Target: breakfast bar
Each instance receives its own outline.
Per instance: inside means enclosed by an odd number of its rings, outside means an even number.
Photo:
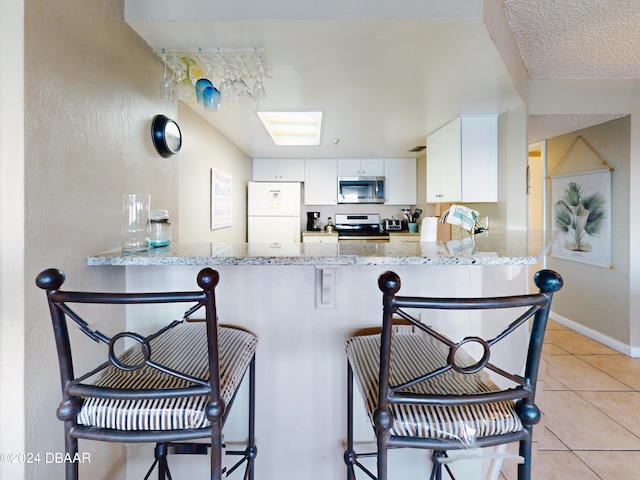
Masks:
[[[332,265],[337,266],[382,266],[437,265],[441,266],[460,265],[535,265],[549,249],[553,239],[552,234],[539,231],[507,230],[491,230],[479,234],[445,242],[361,243],[173,243],[166,247],[153,249],[135,254],[123,254],[119,249],[89,256],[86,263],[91,266],[229,266],[283,265],[294,266]]]
[[[236,324],[258,335],[257,366],[257,440],[256,479],[300,478],[319,480],[345,478],[346,472],[342,458],[346,431],[346,373],[345,340],[357,329],[379,325],[382,317],[381,294],[377,285],[379,275],[390,269],[402,279],[401,295],[466,296],[508,295],[529,292],[529,282],[537,265],[551,246],[552,236],[544,232],[492,230],[449,242],[372,243],[226,244],[178,243],[136,254],[123,255],[119,250],[88,256],[87,263],[91,267],[126,268],[127,291],[184,290],[196,288],[195,277],[202,267],[211,266],[220,272],[220,282],[216,290],[220,322]],[[430,467],[428,451],[408,450],[390,454],[391,478],[428,478]],[[496,327],[472,315],[448,327],[451,338],[478,333],[488,334]],[[135,446],[128,449],[128,478],[140,478],[144,475],[150,450],[148,446]],[[206,468],[207,458],[175,458],[172,469],[183,476]],[[357,405],[356,440],[365,444],[375,439],[365,416],[363,405]],[[242,420],[230,417],[225,430],[225,440],[231,444],[242,441],[245,430]],[[469,468],[460,478],[484,479],[491,468],[490,462],[482,462],[482,469],[473,461],[460,462],[460,468]],[[510,344],[497,354],[512,359],[521,358],[524,344]],[[127,318],[127,322],[153,322],[151,314],[143,318]],[[438,317],[421,320],[436,324],[443,321]],[[407,470],[407,461],[411,466],[411,477]]]

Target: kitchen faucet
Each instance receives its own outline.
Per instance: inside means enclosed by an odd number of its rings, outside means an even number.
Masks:
[[[470,234],[474,234],[482,232],[486,230],[485,226],[484,226],[477,220],[478,216],[478,212],[467,208],[453,205],[451,207],[443,212],[440,217],[439,223],[443,224],[447,223],[451,223],[453,225],[458,225],[467,230]],[[449,215],[451,214],[451,210],[455,210],[458,209],[463,209],[468,219],[472,219],[473,223],[470,228],[466,228],[463,222],[458,218],[454,221],[449,221]]]

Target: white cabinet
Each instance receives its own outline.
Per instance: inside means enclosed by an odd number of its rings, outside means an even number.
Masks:
[[[252,177],[253,181],[291,181],[300,182],[304,181],[304,159],[254,159],[252,163]]]
[[[304,196],[306,205],[337,205],[337,159],[306,159],[304,165]]]
[[[412,158],[399,158],[395,159],[384,159],[385,193],[385,205],[415,205],[417,202],[417,188],[416,159]]]
[[[372,159],[368,160],[340,159],[305,159],[304,184],[304,196],[306,205],[337,205],[337,178],[343,176],[385,176],[385,205],[416,205],[417,198],[416,160],[411,158],[401,158],[397,159]],[[362,169],[362,165],[367,165],[367,170]],[[350,170],[350,168],[356,168],[357,162],[357,170]]]
[[[427,171],[426,186],[428,203],[477,202],[497,202],[497,146],[498,142],[497,123],[497,116],[465,116],[457,118],[427,137]]]
[[[338,159],[338,176],[344,177],[363,176],[384,176],[384,159]]]
[[[427,202],[434,203],[439,203],[461,201],[461,169],[459,137],[460,129],[460,121],[456,119],[427,137],[427,153],[426,184]]]
[[[390,243],[406,243],[411,242],[415,243],[420,242],[420,234],[399,233],[390,233],[389,239]]]
[[[336,233],[332,234],[314,233],[302,232],[303,243],[338,243],[338,236]]]

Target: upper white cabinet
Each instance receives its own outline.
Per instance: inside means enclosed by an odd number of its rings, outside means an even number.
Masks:
[[[400,158],[396,159],[384,159],[385,192],[386,200],[385,204],[390,205],[415,205],[417,202],[417,188],[416,159],[410,158]]]
[[[460,128],[460,121],[456,119],[427,137],[426,170],[426,190],[428,203],[439,203],[461,201],[461,171],[460,150],[460,142],[456,140],[459,136]]]
[[[427,161],[426,186],[428,203],[477,202],[497,202],[497,149],[498,143],[497,116],[491,116],[465,116],[457,118],[427,137]]]
[[[338,159],[338,176],[342,177],[365,176],[384,176],[384,159]]]
[[[303,159],[254,159],[252,163],[252,177],[254,181],[291,181],[300,182],[304,181],[304,176],[305,164]]]
[[[304,163],[304,196],[306,205],[337,205],[337,159],[307,159]]]

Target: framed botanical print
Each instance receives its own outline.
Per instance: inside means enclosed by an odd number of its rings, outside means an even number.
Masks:
[[[610,169],[551,176],[552,214],[553,230],[558,231],[558,237],[552,248],[552,256],[608,268],[611,266],[611,173]]]

